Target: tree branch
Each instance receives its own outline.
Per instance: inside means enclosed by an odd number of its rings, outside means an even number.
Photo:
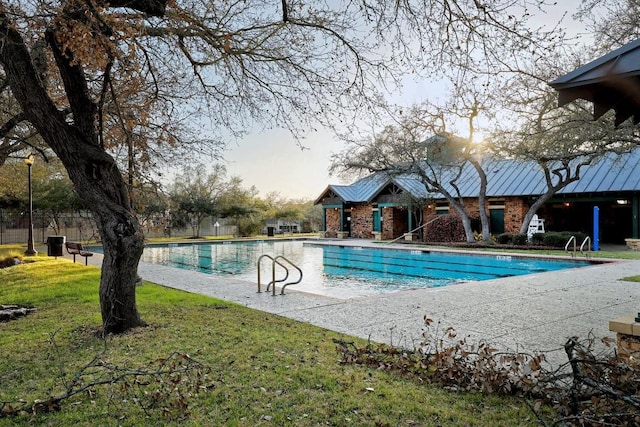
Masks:
[[[26,120],[26,116],[22,111],[12,117],[7,121],[0,127],[0,138],[3,138],[7,136],[9,132],[11,132],[17,125]]]
[[[119,8],[129,8],[146,14],[152,16],[157,16],[159,17],[164,16],[168,2],[168,0],[97,0],[95,3],[100,6],[104,7]]]
[[[90,135],[97,136],[97,109],[95,103],[90,96],[84,72],[79,62],[76,62],[74,53],[66,49],[63,53],[63,48],[57,40],[54,28],[48,28],[45,33],[46,39],[50,46],[62,78],[69,105],[71,109],[75,125],[79,127],[83,135]],[[97,138],[92,138],[91,143],[98,144]]]
[[[25,42],[6,12],[4,4],[0,1],[0,58],[8,83],[26,118],[33,123],[37,121],[32,119],[38,116],[48,117],[50,126],[65,123],[62,113],[58,110],[49,97],[39,78]],[[38,129],[41,134],[46,134],[46,128]]]

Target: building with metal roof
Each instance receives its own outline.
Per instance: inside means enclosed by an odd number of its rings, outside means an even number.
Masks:
[[[387,239],[399,237],[422,225],[435,215],[449,212],[449,205],[441,194],[427,191],[426,187],[416,176],[408,175],[393,176],[383,173],[375,173],[356,181],[350,185],[329,185],[314,202],[324,207],[324,229],[328,235]],[[638,238],[638,217],[640,197],[640,148],[624,154],[609,153],[593,164],[582,167],[580,179],[560,190],[538,211],[538,215],[545,218],[547,230],[592,232],[592,207],[599,206],[601,223],[599,241],[623,244],[625,237]],[[493,234],[518,233],[528,207],[547,190],[543,171],[536,162],[510,159],[487,159],[482,164],[487,177],[487,199]],[[480,184],[477,172],[467,163],[455,183],[470,212],[478,209],[477,200]],[[440,182],[449,182],[456,170],[451,169],[440,178]],[[447,190],[453,192],[454,188],[449,184]]]

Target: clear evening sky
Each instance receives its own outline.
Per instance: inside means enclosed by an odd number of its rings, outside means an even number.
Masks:
[[[236,144],[231,145],[225,155],[229,176],[240,176],[245,187],[255,186],[263,196],[270,192],[277,192],[286,198],[297,199],[315,199],[330,184],[343,184],[340,178],[328,175],[331,154],[342,150],[341,143],[329,132],[323,132],[321,128],[316,132],[307,134],[303,145],[309,149],[301,150],[291,135],[285,130],[270,130],[246,136]],[[565,11],[569,11],[562,26],[568,27],[570,33],[586,31],[583,25],[572,21],[571,16],[576,10],[579,0],[564,0],[537,19],[540,23],[549,27],[555,24]],[[430,82],[417,82],[407,79],[404,89],[390,100],[406,106],[423,101],[420,97],[439,89]]]

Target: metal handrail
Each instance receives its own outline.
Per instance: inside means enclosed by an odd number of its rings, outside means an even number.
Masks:
[[[575,236],[571,236],[565,246],[565,251],[568,252],[569,252],[568,248],[571,242],[573,241],[573,251],[572,256],[575,256],[577,248],[577,245]]]
[[[273,284],[272,295],[276,296],[276,288],[275,284],[286,281],[289,276],[289,270],[286,265],[280,262],[279,258],[285,261],[299,271],[300,276],[297,281],[286,283],[282,286],[280,294],[284,296],[284,290],[287,286],[299,283],[301,282],[303,275],[302,270],[297,266],[285,257],[281,255],[275,257],[275,258],[267,254],[263,254],[258,258],[257,265],[257,281],[258,289],[257,293],[261,293],[261,262],[263,258],[269,258],[272,262],[272,266],[271,273],[272,279],[266,286],[267,293]],[[276,264],[283,268],[285,271],[285,276],[281,279],[276,280],[275,275],[275,268]]]
[[[273,296],[275,296],[275,283],[282,282],[286,280],[289,275],[289,271],[286,266],[279,262],[271,256],[267,254],[263,254],[258,258],[257,265],[257,281],[258,289],[257,293],[261,293],[261,270],[260,266],[263,258],[269,258],[272,262],[272,280],[267,284],[266,291],[268,292],[273,283]],[[285,271],[285,278],[278,280],[275,279],[275,268],[276,264],[280,265]]]
[[[287,262],[299,272],[300,276],[298,280],[292,282],[286,283],[282,286],[280,294],[283,295],[285,294],[284,291],[287,286],[297,284],[301,282],[303,277],[303,273],[301,269],[300,268],[285,257],[281,255],[280,255],[275,258],[274,262],[278,262],[277,259],[282,259],[286,261]],[[275,291],[275,284],[274,286],[274,293]],[[287,276],[288,278],[288,273]]]
[[[591,241],[590,236],[587,236],[582,243],[580,247],[580,252],[586,256],[588,258],[591,251]],[[585,254],[583,250],[585,244],[588,244],[587,248],[587,253]]]

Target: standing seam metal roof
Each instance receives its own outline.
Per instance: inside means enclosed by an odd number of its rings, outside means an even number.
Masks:
[[[598,161],[581,169],[581,179],[560,190],[557,194],[601,193],[640,190],[640,147],[620,156],[610,152]],[[535,162],[509,159],[488,159],[483,162],[483,167],[487,176],[487,197],[522,196],[537,196],[547,191],[543,172]],[[330,185],[323,195],[330,189],[336,193],[345,202],[371,202],[387,185],[394,183],[417,198],[443,198],[439,193],[428,194],[424,186],[416,176],[404,175],[393,177],[383,173],[375,173],[357,181],[350,185]],[[476,197],[479,189],[479,178],[474,168],[467,163],[457,183],[463,197]],[[443,177],[442,181],[447,182],[450,177]],[[449,174],[453,176],[453,169]],[[453,191],[452,187],[447,189]]]

